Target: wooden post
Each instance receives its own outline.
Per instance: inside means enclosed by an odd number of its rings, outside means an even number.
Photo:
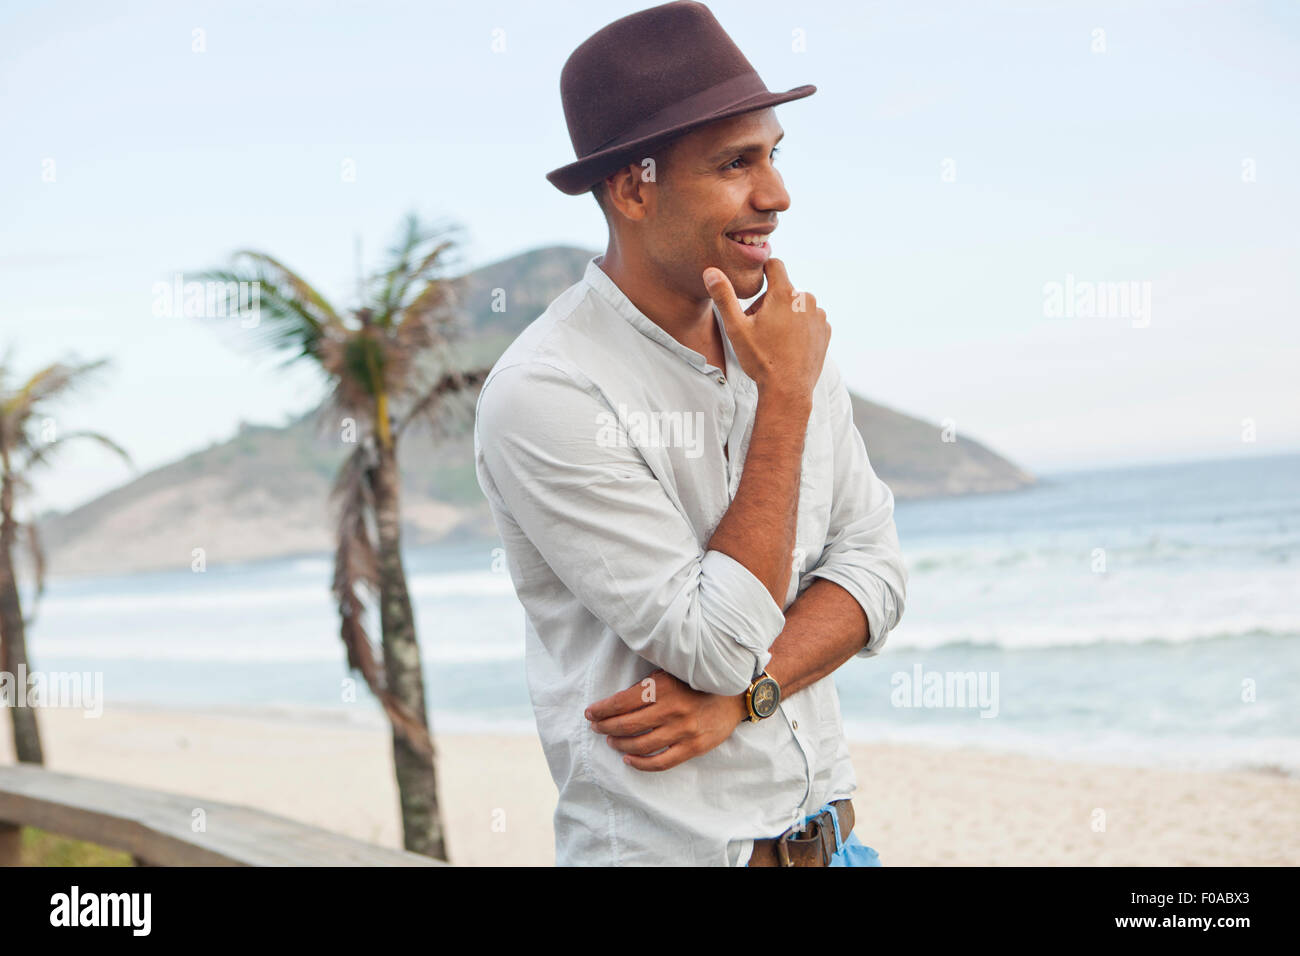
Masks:
[[[18,866],[20,862],[22,828],[17,825],[0,821],[0,866]]]

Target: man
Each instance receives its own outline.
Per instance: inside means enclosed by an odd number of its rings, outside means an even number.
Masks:
[[[831,328],[812,294],[796,291],[766,240],[791,202],[772,158],[782,131],[771,106],[814,93],[812,85],[772,94],[703,4],[677,1],[619,19],[582,43],[565,65],[560,86],[577,161],[547,175],[566,195],[594,191],[610,225],[607,251],[507,348],[486,379],[476,411],[476,463],[526,616],[526,666],[540,737],[559,795],[555,821],[558,865],[879,865],[875,853],[852,834],[854,778],[831,672],[850,658],[875,656],[902,614],[907,580],[893,520],[893,496],[870,466],[841,373],[825,356]]]

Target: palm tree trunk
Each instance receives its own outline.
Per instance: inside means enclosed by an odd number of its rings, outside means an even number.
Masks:
[[[380,441],[378,465],[370,474],[377,524],[382,643],[386,684],[395,697],[415,714],[424,727],[429,729],[419,646],[400,548],[400,489],[395,446]],[[393,733],[393,754],[401,807],[405,849],[447,861],[446,843],[438,800],[434,757],[421,755],[396,729]]]
[[[27,657],[24,624],[13,559],[18,527],[12,518],[13,488],[7,476],[0,485],[0,670],[12,675],[13,686],[18,698],[9,709],[11,713],[14,751],[19,762],[43,764],[43,755],[35,709],[26,705],[26,691]],[[24,683],[18,683],[21,674]]]

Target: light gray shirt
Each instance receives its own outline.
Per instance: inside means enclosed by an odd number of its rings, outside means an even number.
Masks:
[[[527,678],[541,742],[560,796],[554,818],[557,865],[747,865],[755,838],[776,836],[825,803],[851,794],[857,786],[830,675],[782,700],[777,714],[755,723],[745,721],[719,746],[663,772],[637,771],[590,726],[583,713],[587,705],[634,685],[660,667],[700,691],[732,695],[742,693],[770,659],[770,646],[784,627],[784,611],[817,576],[837,583],[858,601],[868,618],[870,639],[856,657],[874,657],[903,612],[907,576],[894,525],[892,491],[876,476],[852,417],[849,394],[837,367],[828,356],[814,394],[804,448],[791,582],[782,606],[741,562],[706,546],[739,486],[757,405],[757,386],[740,367],[716,307],[713,311],[725,342],[726,370],[677,341],[637,309],[602,269],[600,255],[589,262],[584,275],[521,333],[491,369],[476,403],[475,442],[477,478],[489,502],[525,618]]]

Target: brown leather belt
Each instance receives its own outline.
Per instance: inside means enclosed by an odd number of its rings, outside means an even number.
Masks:
[[[836,850],[835,830],[828,810],[806,822],[801,830],[792,826],[778,837],[755,840],[748,867],[773,866],[811,867],[827,866]],[[854,824],[854,811],[850,800],[846,798],[831,802],[837,813],[841,841],[846,841]]]

